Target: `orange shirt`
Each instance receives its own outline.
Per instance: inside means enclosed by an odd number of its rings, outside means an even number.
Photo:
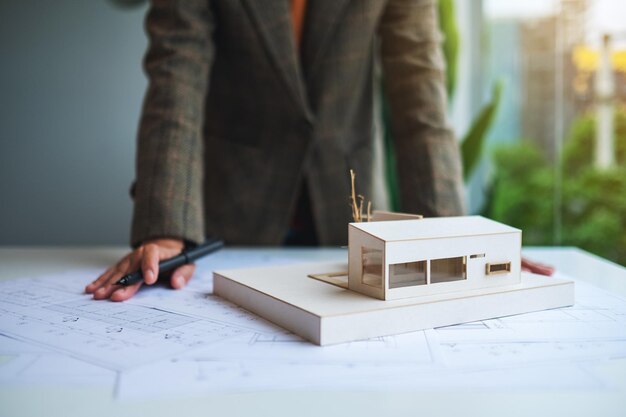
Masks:
[[[294,31],[294,35],[296,40],[296,44],[299,48],[300,45],[305,12],[306,8],[306,0],[291,0],[291,14],[293,27]]]

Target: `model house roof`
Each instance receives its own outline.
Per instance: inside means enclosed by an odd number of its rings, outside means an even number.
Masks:
[[[449,217],[427,218],[416,220],[405,220],[357,223],[351,223],[350,226],[360,230],[373,236],[385,241],[394,241],[441,238],[475,235],[484,235],[521,232],[520,230],[480,216],[464,216],[460,217]]]

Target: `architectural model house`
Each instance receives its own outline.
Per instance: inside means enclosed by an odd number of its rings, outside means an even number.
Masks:
[[[536,311],[572,305],[574,301],[574,285],[572,281],[521,272],[521,231],[479,216],[396,220],[408,216],[389,213],[370,216],[368,209],[367,218],[375,221],[349,223],[348,263],[318,263],[214,272],[214,290],[216,294],[291,331],[316,344],[326,345]]]
[[[521,262],[521,230],[478,216],[433,218],[417,220],[379,221],[349,224],[349,289],[378,299],[389,300],[425,295],[519,284],[521,280],[520,270]]]

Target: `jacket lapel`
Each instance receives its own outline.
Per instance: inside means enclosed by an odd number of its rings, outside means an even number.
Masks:
[[[245,7],[254,22],[271,60],[277,71],[286,84],[287,89],[296,101],[301,106],[308,118],[312,118],[312,116],[306,96],[306,91],[303,79],[294,37],[288,0],[242,0]]]
[[[302,50],[303,54],[302,59],[304,71],[308,80],[314,76],[317,68],[340,21],[344,10],[350,0],[308,0],[302,43]]]

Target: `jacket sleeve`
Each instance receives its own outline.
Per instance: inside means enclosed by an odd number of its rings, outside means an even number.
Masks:
[[[136,246],[146,239],[160,237],[172,237],[198,243],[204,239],[203,180],[203,139],[204,105],[210,69],[213,57],[212,31],[214,26],[208,0],[153,0],[146,19],[146,29],[149,39],[149,46],[144,59],[144,66],[149,82],[143,106],[138,135],[136,163],[136,180],[134,186],[134,208],[131,235],[131,245]]]
[[[445,64],[440,46],[441,36],[438,27],[437,0],[389,0],[380,22],[379,31],[384,88],[391,115],[391,127],[396,157],[402,210],[429,216],[447,216],[464,214],[463,192],[459,146],[448,125],[446,116],[447,104],[445,84]]]

